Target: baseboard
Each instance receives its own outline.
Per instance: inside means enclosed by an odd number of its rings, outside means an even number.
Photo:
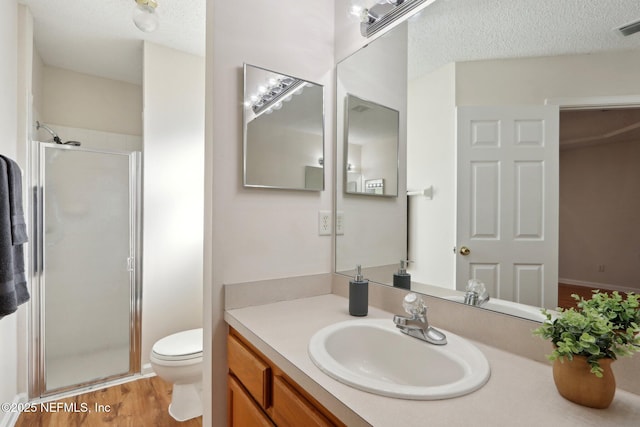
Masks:
[[[559,278],[557,282],[561,283],[578,286],[587,287],[594,289],[609,290],[616,290],[629,293],[629,292],[640,293],[640,289],[636,288],[625,287],[614,285],[602,283],[592,282],[563,278]]]
[[[155,376],[155,374],[150,364],[151,363],[147,363],[142,366],[141,375],[144,377],[148,377]]]
[[[13,411],[7,412],[3,411],[5,416],[0,420],[0,427],[14,427],[17,421],[20,414],[18,411]],[[20,404],[27,402],[27,393],[22,393],[15,396],[12,402],[12,406],[16,407]]]

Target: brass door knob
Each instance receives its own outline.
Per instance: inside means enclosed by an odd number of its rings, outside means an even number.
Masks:
[[[469,255],[471,251],[468,247],[464,246],[463,245],[460,249],[459,253],[464,256],[465,256]]]

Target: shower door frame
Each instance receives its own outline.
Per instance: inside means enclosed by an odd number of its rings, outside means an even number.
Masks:
[[[136,151],[108,150],[67,146],[48,142],[32,141],[29,152],[31,172],[28,177],[29,201],[29,224],[32,241],[29,256],[29,273],[31,280],[31,294],[32,300],[29,318],[29,353],[28,386],[30,399],[45,397],[71,391],[88,389],[95,385],[139,374],[141,370],[142,254],[142,152]],[[129,241],[130,255],[128,264],[130,291],[129,328],[129,371],[94,380],[48,390],[46,386],[45,342],[45,317],[42,313],[45,301],[44,249],[43,241],[38,237],[43,236],[44,189],[44,153],[47,148],[80,151],[92,153],[122,155],[128,156],[129,166]]]

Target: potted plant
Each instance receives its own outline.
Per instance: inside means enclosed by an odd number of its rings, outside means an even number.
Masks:
[[[609,406],[615,394],[615,379],[610,367],[611,363],[619,357],[631,355],[640,350],[640,295],[630,293],[624,298],[617,292],[605,293],[595,290],[592,299],[586,300],[576,295],[571,296],[578,301],[577,308],[559,309],[556,317],[546,310],[542,310],[547,320],[532,333],[552,342],[554,348],[548,359],[554,362],[553,369],[554,381],[560,394],[569,400],[582,405],[597,408],[605,408]]]

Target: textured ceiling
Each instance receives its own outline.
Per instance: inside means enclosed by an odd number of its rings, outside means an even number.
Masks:
[[[409,43],[411,53],[410,78],[453,61],[520,56],[540,56],[640,48],[640,33],[625,38],[615,33],[612,29],[640,18],[640,0],[438,0],[410,20]],[[34,17],[36,47],[46,64],[85,73],[137,83],[141,82],[142,62],[142,40],[148,40],[155,43],[199,55],[204,55],[205,39],[205,0],[159,0],[160,28],[150,35],[139,31],[133,24],[131,18],[135,0],[18,0],[30,8]]]
[[[28,6],[34,16],[34,35],[36,48],[45,64],[89,74],[134,83],[140,83],[142,78],[142,41],[147,40],[151,42],[197,55],[204,56],[205,44],[205,8],[206,0],[158,0],[159,27],[154,33],[143,33],[134,26],[132,19],[132,14],[135,4],[134,0],[18,0]]]
[[[413,78],[451,62],[512,57],[545,56],[568,54],[582,54],[610,50],[640,49],[640,32],[625,38],[618,34],[614,29],[630,22],[640,19],[640,1],[634,0],[437,0],[418,15],[410,19],[409,32],[409,48],[410,54],[409,77]]]

